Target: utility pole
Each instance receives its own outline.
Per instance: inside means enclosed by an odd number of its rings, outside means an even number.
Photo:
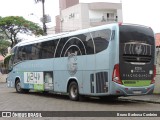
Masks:
[[[47,18],[46,19],[45,10],[45,4],[44,6],[45,0],[42,0],[42,8],[43,14],[43,18],[42,23],[43,21],[43,27],[44,35],[47,35],[46,20]]]

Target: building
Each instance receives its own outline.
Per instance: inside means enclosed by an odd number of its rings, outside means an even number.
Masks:
[[[60,11],[72,6],[73,6],[79,3],[79,0],[59,0],[59,3]]]
[[[156,43],[156,67],[157,65],[156,70],[157,74],[160,74],[160,33],[156,33],[155,35]]]
[[[156,33],[155,35],[156,43],[156,47],[160,47],[160,33]]]
[[[80,1],[76,0],[76,2],[71,4],[71,3],[67,6],[66,2],[67,0],[62,0],[64,1],[65,1],[64,3],[61,0],[60,5],[60,15],[58,16],[56,16],[56,33],[69,31],[73,31],[77,30],[101,25],[106,24],[117,22],[121,22],[123,21],[122,16],[122,4],[120,3],[109,3],[105,2],[87,3],[80,3],[78,2]],[[75,0],[68,0],[69,2],[73,1]],[[63,3],[63,5],[61,5],[62,3]]]

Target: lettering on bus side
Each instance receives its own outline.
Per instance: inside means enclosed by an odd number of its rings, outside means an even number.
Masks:
[[[51,90],[55,89],[53,87],[53,71],[46,71],[42,72],[24,72],[24,83],[26,84],[26,88],[28,88],[36,90],[42,90],[40,91],[47,90]]]
[[[24,72],[24,83],[35,84],[43,84],[43,72]]]

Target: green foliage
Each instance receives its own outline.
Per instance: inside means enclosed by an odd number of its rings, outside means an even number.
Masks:
[[[0,30],[0,53],[2,56],[6,56],[6,55],[8,51],[8,47],[12,44],[8,41],[7,37],[1,29]]]
[[[10,42],[5,40],[0,39],[0,53],[2,56],[6,56],[6,55],[8,51],[8,47],[10,46]]]
[[[7,56],[6,56],[4,60],[4,64],[8,66],[9,62],[10,59],[12,55],[11,54]]]
[[[11,40],[11,47],[12,47],[16,44],[17,44],[19,40],[18,35],[19,33],[24,34],[31,34],[31,33],[37,36],[39,35],[43,35],[43,31],[37,24],[27,20],[22,17],[18,16],[10,16],[6,17],[3,17],[5,18],[0,17],[0,27],[1,31],[3,31],[8,38],[9,39]]]

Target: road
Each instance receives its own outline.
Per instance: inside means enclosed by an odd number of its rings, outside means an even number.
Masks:
[[[0,83],[0,111],[159,111],[160,109],[160,104],[147,103],[143,102],[128,101],[120,100],[110,102],[102,101],[98,99],[85,99],[87,100],[77,102],[69,100],[70,99],[66,96],[50,94],[45,94],[33,92],[31,92],[27,94],[20,94],[16,93],[15,89],[5,87],[8,85],[5,83]],[[89,120],[106,119],[101,117],[102,118],[88,118]],[[65,119],[70,120],[69,118],[57,118],[58,120]],[[117,118],[115,117],[114,119],[120,120],[120,119],[124,120],[124,118]],[[152,118],[145,118],[145,120],[147,119],[149,120]],[[48,118],[44,120],[48,120],[50,118]],[[134,119],[133,117],[132,120]],[[144,118],[139,118],[142,119]]]

